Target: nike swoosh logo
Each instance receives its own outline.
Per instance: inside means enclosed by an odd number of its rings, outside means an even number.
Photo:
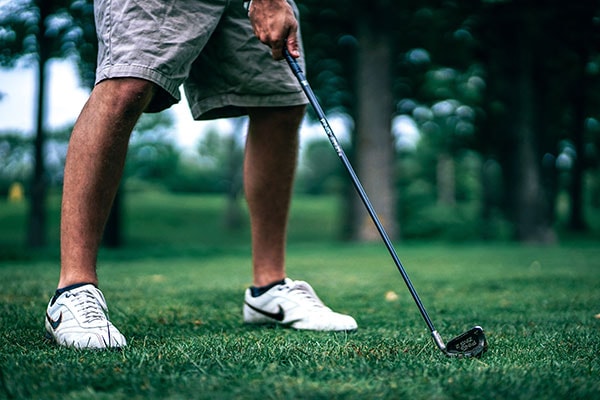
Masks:
[[[285,314],[283,309],[280,304],[278,307],[278,311],[277,313],[273,313],[259,309],[246,302],[244,303],[253,310],[263,315],[275,320],[279,322],[283,321],[285,317]]]
[[[62,312],[61,312],[59,317],[57,320],[53,320],[48,313],[46,313],[47,319],[53,329],[56,330],[61,323],[62,321]]]

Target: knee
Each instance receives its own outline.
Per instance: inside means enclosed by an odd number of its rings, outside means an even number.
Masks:
[[[304,116],[306,107],[303,105],[298,106],[274,107],[255,108],[249,109],[249,115],[251,122],[258,125],[263,124],[285,127],[288,129],[297,129],[299,126]]]
[[[153,98],[156,88],[155,84],[146,80],[134,78],[119,78],[115,79],[109,79],[102,82],[96,86],[95,90],[101,92],[108,104],[115,112],[134,113],[140,113],[144,111]]]

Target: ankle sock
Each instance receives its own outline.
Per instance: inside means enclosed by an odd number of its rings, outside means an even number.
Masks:
[[[280,280],[282,281],[277,281],[265,286],[257,287],[254,286],[250,287],[251,295],[253,297],[257,297],[265,293],[269,290],[275,286],[280,285],[285,283],[285,280]]]
[[[79,283],[71,285],[61,288],[57,289],[52,299],[52,304],[54,304],[54,303],[59,296],[66,292],[77,288],[83,286],[90,284],[92,283],[90,283],[84,282],[86,283]]]

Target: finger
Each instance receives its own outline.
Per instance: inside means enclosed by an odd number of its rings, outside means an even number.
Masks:
[[[286,41],[286,45],[287,49],[291,56],[295,58],[299,58],[300,56],[299,43],[297,35],[297,28],[291,28],[288,37]]]

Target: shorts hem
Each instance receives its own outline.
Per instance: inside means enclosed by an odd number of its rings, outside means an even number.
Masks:
[[[280,107],[305,105],[309,102],[303,92],[297,92],[299,93],[267,95],[262,96],[256,95],[225,94],[207,98],[190,105],[190,109],[195,120],[202,120],[247,115],[246,109],[253,107]]]
[[[102,68],[97,71],[96,84],[97,84],[104,80],[115,78],[123,78],[127,77],[144,79],[155,83],[168,93],[174,100],[172,104],[178,103],[181,99],[179,88],[182,83],[176,83],[158,70],[148,67],[140,65],[113,65]]]

